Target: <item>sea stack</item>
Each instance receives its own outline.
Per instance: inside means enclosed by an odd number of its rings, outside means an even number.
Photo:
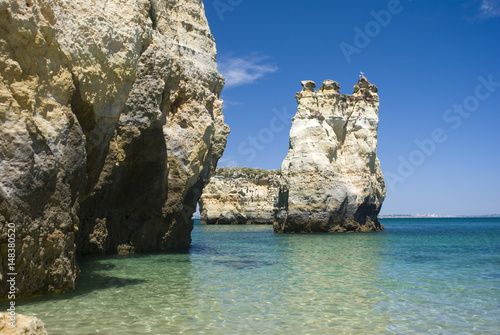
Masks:
[[[190,247],[193,224],[191,218],[202,190],[223,152],[229,130],[224,122],[220,94],[225,80],[217,71],[215,40],[210,32],[202,0],[142,0],[34,1],[0,1],[0,300],[7,298],[9,273],[16,272],[16,297],[65,292],[74,288],[79,271],[75,255],[83,256],[147,252],[184,251]]]
[[[281,167],[281,185],[276,205],[275,232],[282,233],[309,232],[361,232],[376,231],[384,229],[377,219],[386,191],[383,177],[377,155],[377,140],[379,99],[377,87],[369,82],[366,77],[361,75],[352,95],[340,94],[340,86],[336,81],[325,80],[319,90],[315,90],[316,84],[312,81],[301,81],[303,88],[296,96],[298,107],[296,115],[292,120],[289,151]]]

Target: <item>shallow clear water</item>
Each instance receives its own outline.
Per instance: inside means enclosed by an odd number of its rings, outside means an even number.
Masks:
[[[76,292],[57,297],[17,301],[19,313],[35,315],[44,321],[49,334],[269,334],[398,334],[402,333],[469,334],[500,334],[500,219],[384,219],[386,230],[378,233],[283,235],[273,234],[271,226],[194,226],[192,250],[187,254],[170,254],[106,258],[81,264],[82,272]]]

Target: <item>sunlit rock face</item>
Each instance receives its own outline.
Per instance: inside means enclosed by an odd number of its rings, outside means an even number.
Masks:
[[[0,334],[7,335],[47,335],[44,324],[43,322],[35,317],[22,315],[17,313],[14,315],[10,313],[0,313]],[[13,322],[13,318],[15,318],[15,322]]]
[[[228,168],[226,167],[217,169],[216,173],[211,177],[210,181],[203,190],[203,194],[199,202],[200,206],[201,224],[272,224],[274,215],[274,206],[279,187],[279,182],[280,178],[279,171],[247,168]]]
[[[282,174],[281,185],[277,201],[276,219],[274,223],[274,230],[279,233],[304,232],[327,232],[374,231],[384,229],[377,219],[386,191],[377,153],[377,140],[379,99],[376,86],[371,84],[365,77],[361,75],[352,95],[340,94],[340,84],[330,80],[325,81],[319,90],[315,90],[315,83],[311,81],[302,81],[303,90],[296,94],[298,105],[296,116],[292,119],[289,151],[281,167]]]
[[[74,256],[155,251],[185,250],[190,246],[191,218],[202,190],[224,149],[229,128],[224,123],[220,93],[225,79],[217,71],[215,43],[208,26],[202,0],[100,0],[90,1],[0,0],[0,273],[2,298],[8,289],[5,277],[8,272],[8,223],[15,224],[17,289],[20,296],[63,292],[74,288],[79,272]]]

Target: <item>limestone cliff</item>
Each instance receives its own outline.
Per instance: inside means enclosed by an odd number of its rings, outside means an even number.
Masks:
[[[273,221],[274,209],[274,205],[279,188],[279,171],[245,168],[219,168],[204,189],[199,202],[200,206],[201,224],[271,224]]]
[[[340,94],[340,84],[327,79],[318,91],[314,91],[315,83],[311,81],[302,81],[303,90],[296,94],[298,107],[290,132],[290,149],[281,167],[282,175],[281,186],[277,203],[277,218],[274,224],[274,230],[279,233],[296,232],[325,232],[372,231],[384,229],[377,219],[386,191],[377,154],[377,140],[379,99],[376,87],[371,83],[362,75],[354,88],[353,95]]]
[[[190,246],[191,218],[202,189],[223,151],[229,129],[224,123],[219,95],[224,81],[217,71],[215,43],[208,26],[201,0],[98,0],[92,1],[0,0],[0,278],[7,272],[7,223],[14,223],[16,227],[17,290],[20,296],[66,291],[73,288],[79,272],[75,259],[77,253],[87,255],[152,251],[186,250]],[[1,280],[0,290],[3,298],[7,288],[5,280]]]

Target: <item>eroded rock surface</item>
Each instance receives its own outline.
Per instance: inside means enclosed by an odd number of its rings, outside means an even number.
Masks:
[[[15,321],[10,318],[14,316],[9,313],[0,313],[0,334],[7,335],[47,335],[43,322],[35,317],[27,316],[19,314],[15,314]],[[16,323],[11,323],[14,321]]]
[[[272,224],[274,215],[274,205],[279,188],[279,182],[280,176],[278,171],[273,170],[267,171],[262,169],[240,168],[219,168],[204,189],[199,202],[200,206],[201,224]]]
[[[302,81],[303,90],[295,95],[298,105],[297,113],[293,119],[290,134],[290,148],[281,168],[282,173],[281,186],[277,203],[277,214],[274,230],[279,233],[298,232],[323,232],[374,231],[384,229],[377,219],[386,191],[377,153],[377,140],[379,99],[376,88],[362,75],[354,88],[353,95],[340,94],[340,84],[327,79],[316,92],[314,81]]]
[[[7,247],[8,222],[16,226],[16,264],[18,297],[73,289],[79,272],[75,259],[76,254],[88,255],[153,251],[185,250],[190,246],[191,218],[202,189],[223,151],[229,129],[224,123],[219,95],[224,81],[217,71],[215,43],[208,26],[201,0],[100,0],[92,1],[0,0],[0,278],[8,272]],[[0,291],[4,297],[7,289],[6,280],[1,280]]]

